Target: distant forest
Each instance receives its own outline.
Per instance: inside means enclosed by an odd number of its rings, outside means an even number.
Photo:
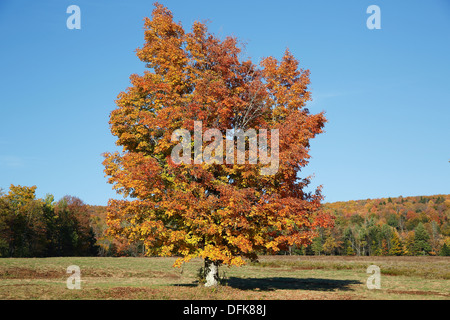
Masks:
[[[450,256],[450,195],[424,196],[387,198],[328,203],[323,204],[323,212],[334,216],[334,227],[319,230],[318,235],[308,247],[291,247],[289,251],[280,252],[280,254],[325,255],[356,255],[360,256],[377,255],[433,255]],[[66,196],[56,202],[51,194],[42,199],[37,199],[35,193],[36,187],[11,186],[9,192],[0,191],[0,257],[92,256],[144,256],[145,249],[142,243],[129,243],[124,239],[120,240],[107,235],[106,207],[87,205],[77,197]]]
[[[391,255],[395,256],[406,255],[450,255],[450,195],[435,195],[433,196],[423,196],[371,199],[354,201],[327,203],[323,205],[323,210],[335,217],[335,223],[333,228],[319,230],[319,235],[305,251],[310,254],[345,255],[357,255],[361,256],[374,255]]]

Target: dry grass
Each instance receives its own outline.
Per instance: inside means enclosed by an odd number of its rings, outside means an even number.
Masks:
[[[396,257],[390,256],[368,257],[338,256],[333,257],[327,256],[286,256],[281,259],[276,256],[267,256],[262,258],[256,265],[264,267],[264,266],[297,268],[307,270],[319,269],[334,270],[355,270],[365,268],[369,265],[375,265],[379,266],[383,275],[393,275],[416,276],[424,278],[437,279],[450,279],[450,258],[446,257],[426,256],[421,257],[417,256]]]
[[[327,299],[450,299],[450,259],[446,257],[359,257],[301,256],[265,256],[257,263],[250,263],[242,267],[221,267],[220,272],[225,284],[217,288],[206,288],[198,285],[196,278],[197,271],[202,265],[201,259],[196,259],[180,268],[172,268],[175,258],[48,258],[16,259],[8,258],[0,259],[0,299],[181,299],[185,300],[206,299],[282,299],[307,300]],[[373,263],[381,268],[381,290],[370,290],[365,286],[368,276],[366,268]],[[66,287],[67,274],[65,269],[71,265],[78,265],[81,270],[81,290],[71,290]]]

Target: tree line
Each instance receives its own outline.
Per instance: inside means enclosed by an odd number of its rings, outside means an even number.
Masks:
[[[333,216],[334,220],[333,226],[326,228],[319,228],[317,234],[310,245],[302,247],[291,246],[288,251],[280,251],[279,254],[313,255],[332,255],[379,256],[383,255],[400,256],[435,255],[450,256],[450,195],[437,195],[433,196],[402,197],[374,199],[329,203],[322,204],[324,214]],[[110,238],[106,232],[106,207],[95,206],[96,225],[95,229],[99,235],[98,244],[102,255],[117,255],[140,256],[146,251],[143,242],[134,242],[130,244],[124,239]],[[267,252],[258,252],[259,255]]]
[[[355,255],[359,256],[380,255],[437,255],[450,256],[450,195],[388,198],[329,203],[323,204],[322,211],[334,217],[334,226],[327,228],[319,228],[318,233],[310,245],[303,247],[293,247],[278,254],[327,255]],[[130,243],[125,239],[108,236],[106,220],[106,207],[86,205],[79,197],[66,196],[56,202],[51,194],[42,199],[36,198],[36,186],[29,187],[11,185],[8,193],[0,191],[0,257],[38,257],[61,256],[143,256],[146,250],[143,242],[135,241]]]
[[[58,201],[54,201],[54,196],[49,194],[43,199],[36,198],[36,186],[29,187],[11,184],[9,192],[5,193],[0,188],[0,257],[38,257],[61,256],[94,256],[98,254],[98,244],[91,223],[89,208],[83,201],[76,197],[66,196]]]
[[[450,256],[450,195],[437,195],[431,196],[406,197],[373,199],[354,201],[327,203],[323,205],[323,210],[336,218],[333,228],[320,229],[318,235],[309,247],[297,249],[298,253],[337,255],[356,255],[360,256],[379,255],[390,255],[394,256],[409,255],[437,255]]]

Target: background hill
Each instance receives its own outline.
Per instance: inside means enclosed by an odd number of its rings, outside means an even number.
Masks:
[[[448,255],[448,247],[450,243],[450,195],[434,195],[432,196],[423,196],[371,199],[354,201],[327,203],[323,205],[324,211],[335,216],[335,224],[333,228],[326,230],[320,230],[320,236],[316,238],[310,249],[316,254],[363,255]]]

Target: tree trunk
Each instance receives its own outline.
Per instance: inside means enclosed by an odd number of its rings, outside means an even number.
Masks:
[[[218,272],[220,263],[216,261],[212,261],[207,258],[205,259],[204,268],[205,279],[206,281],[205,286],[208,287],[213,286],[217,286],[218,284],[219,278],[219,274]]]

